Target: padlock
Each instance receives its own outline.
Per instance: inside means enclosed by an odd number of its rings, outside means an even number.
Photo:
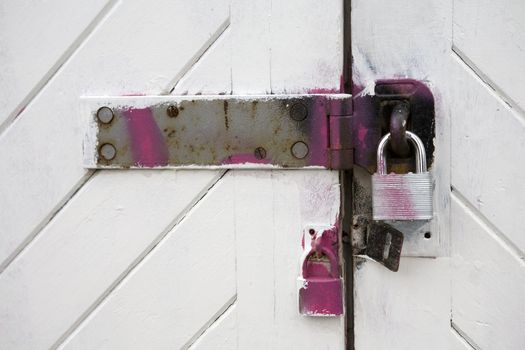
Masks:
[[[309,316],[337,316],[343,314],[343,281],[339,273],[339,267],[337,253],[332,245],[328,236],[323,237],[323,233],[331,233],[330,229],[323,232],[319,232],[319,237],[313,237],[314,241],[310,250],[303,255],[301,267],[301,275],[298,279],[299,285],[299,310],[301,314]],[[310,260],[315,255],[328,257],[329,268],[326,268],[325,263]]]
[[[416,153],[416,173],[399,174],[393,173],[387,174],[387,161],[384,149],[391,137],[390,133],[384,136],[379,143],[377,151],[377,173],[373,174],[372,179],[372,194],[373,216],[373,220],[429,220],[433,218],[432,180],[431,175],[427,170],[425,148],[420,138],[412,132],[406,131],[406,137],[413,143]]]

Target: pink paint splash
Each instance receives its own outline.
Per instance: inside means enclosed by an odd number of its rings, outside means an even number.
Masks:
[[[123,111],[123,116],[127,123],[127,127],[130,138],[131,147],[134,164],[137,166],[149,167],[164,166],[168,164],[169,156],[168,148],[163,135],[156,122],[151,109],[147,108],[141,109],[130,109]]]
[[[258,164],[269,164],[272,162],[268,159],[259,159],[254,156],[256,155],[250,154],[238,154],[227,157],[224,160],[220,163],[224,165],[231,164],[243,164],[247,163]]]
[[[306,91],[310,94],[327,94],[338,93],[340,92],[339,89],[331,88],[311,88],[313,89],[309,89]]]
[[[342,280],[340,277],[340,272],[338,254],[338,225],[319,234],[315,233],[312,238],[310,251],[303,262],[302,267],[302,277],[305,283],[299,291],[299,308],[301,314],[308,315],[328,316],[342,315],[344,311],[343,307],[342,284]],[[313,255],[328,257],[328,262],[311,261]],[[302,243],[304,246],[304,237]]]

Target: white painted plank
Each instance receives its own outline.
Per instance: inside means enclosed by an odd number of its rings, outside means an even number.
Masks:
[[[515,245],[523,252],[525,248],[525,237],[523,230],[525,219],[520,213],[525,212],[525,171],[522,160],[525,153],[525,120],[507,105],[468,68],[459,60],[454,61],[453,82],[455,97],[451,110],[452,116],[452,151],[451,178],[453,186]]]
[[[177,81],[171,94],[176,95],[195,95],[200,94],[207,95],[232,94],[231,77],[232,57],[231,52],[232,48],[231,29],[231,25],[228,20],[227,27],[221,32],[217,33],[217,36],[208,49],[200,56],[198,60],[179,81]]]
[[[423,81],[431,90],[434,96],[436,117],[434,162],[430,170],[434,179],[434,209],[435,217],[431,224],[432,240],[425,242],[421,235],[405,234],[405,245],[403,254],[409,256],[448,256],[448,228],[449,222],[448,213],[450,185],[450,128],[449,107],[452,97],[450,93],[450,61],[452,4],[451,0],[444,1],[440,0],[415,1],[407,0],[398,1],[364,0],[353,0],[352,5],[352,33],[353,79],[354,87],[365,88],[363,94],[373,94],[375,80],[382,79],[411,78]]]
[[[270,18],[271,48],[270,58],[271,64],[271,88],[273,92],[301,93],[308,92],[339,92],[343,66],[343,0],[318,1],[312,0],[303,0],[301,1],[272,1]]]
[[[179,1],[158,1],[153,9],[149,3],[138,1],[119,3],[108,15],[83,45],[17,120],[0,138],[1,189],[0,202],[0,221],[2,225],[0,233],[0,266],[5,265],[16,250],[35,234],[46,221],[48,217],[76,187],[86,173],[82,166],[82,152],[81,145],[83,131],[78,117],[79,95],[114,95],[134,93],[157,94],[167,90],[172,80],[185,69],[186,64],[227,20],[229,15],[227,1],[215,2],[211,5],[206,1],[193,1],[189,4]],[[176,35],[190,31],[193,35]]]
[[[453,329],[451,328],[450,340],[450,344],[449,349],[452,350],[477,350],[472,347],[460,334]]]
[[[187,215],[148,255],[137,267],[95,311],[64,344],[63,349],[163,349],[184,348],[190,344],[193,337],[203,331],[201,327],[211,321],[215,320],[223,307],[228,307],[235,299],[236,292],[235,269],[235,242],[233,188],[233,177],[226,174]],[[197,176],[199,172],[188,172],[188,176]]]
[[[525,323],[525,305],[523,301],[523,291],[525,291],[525,262],[509,250],[504,241],[481,220],[473,210],[458,197],[453,195],[452,200],[452,257],[453,261],[452,300],[452,322],[458,326],[480,349],[523,349],[525,342],[525,335],[522,330]]]
[[[233,305],[202,334],[189,348],[193,350],[203,350],[238,349],[237,342],[237,315],[236,304]]]
[[[231,7],[231,21],[232,39],[231,55],[232,59],[231,76],[232,89],[234,94],[250,94],[271,93],[270,74],[270,48],[269,17],[271,9],[271,0],[260,0],[254,1],[236,0],[232,0]]]
[[[297,279],[300,270],[299,261],[302,250],[300,245],[303,227],[313,223],[320,224],[335,223],[339,210],[339,186],[338,173],[318,170],[304,171],[235,171],[238,296],[237,316],[239,320],[238,349],[260,348],[267,349],[312,348],[344,349],[344,322],[342,317],[306,317],[299,314],[298,305]]]
[[[438,350],[449,349],[450,317],[450,287],[449,258],[440,257],[433,259],[411,258],[401,258],[399,271],[394,273],[374,262],[357,258],[354,284],[356,289],[354,294],[355,344],[355,350],[412,349],[433,349]]]
[[[525,110],[525,80],[521,78],[525,76],[525,51],[525,2],[521,1],[461,0],[454,0],[454,42],[455,50],[467,61],[474,66],[479,73],[491,83],[506,100],[520,109],[523,114]]]
[[[191,204],[217,177],[217,172],[211,171],[194,172],[154,171],[115,171],[101,172],[90,180],[29,246],[0,276],[0,347],[4,349],[35,349],[48,348],[58,340],[105,292],[116,281],[144,254],[151,248],[169,226],[174,224]],[[126,314],[130,310],[121,310]]]
[[[0,79],[0,131],[5,128],[4,122],[9,123],[30,101],[62,65],[81,44],[106,10],[113,5],[114,1],[102,0],[75,2],[64,0],[36,1],[21,0],[10,0],[0,2],[0,45],[1,49],[0,64],[2,71]]]

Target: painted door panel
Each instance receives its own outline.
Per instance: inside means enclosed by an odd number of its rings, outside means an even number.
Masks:
[[[361,86],[372,87],[376,79],[396,77],[420,79],[431,88],[436,100],[436,151],[432,171],[435,181],[434,201],[435,215],[431,240],[437,239],[437,249],[431,258],[402,257],[399,272],[394,274],[361,257],[356,257],[355,285],[355,349],[523,349],[525,338],[519,327],[525,323],[525,309],[519,301],[525,286],[525,267],[523,263],[523,197],[525,168],[522,161],[525,142],[522,80],[524,36],[525,12],[521,1],[481,1],[467,0],[390,2],[353,0],[352,7],[353,80]]]
[[[344,318],[310,318],[299,315],[297,303],[297,280],[303,227],[308,224],[334,224],[340,213],[340,188],[338,172],[317,170],[291,171],[210,171],[180,170],[87,171],[82,168],[82,128],[78,115],[80,95],[301,93],[338,90],[342,68],[342,1],[330,0],[321,5],[314,1],[158,1],[154,3],[128,0],[86,5],[82,20],[74,21],[79,28],[62,35],[43,60],[8,61],[8,72],[14,76],[26,67],[34,73],[11,95],[7,79],[1,87],[3,96],[7,96],[6,121],[0,133],[1,163],[0,228],[0,349],[94,349],[192,348],[196,349],[299,348],[317,347],[333,349],[344,348]],[[0,14],[1,18],[16,14],[52,16],[59,3],[37,11],[22,11],[31,4],[17,1]],[[37,46],[59,34],[36,20],[23,36],[30,44],[34,38],[29,31],[43,31]],[[15,42],[13,31],[1,34],[8,42]],[[8,114],[21,111],[15,118]]]

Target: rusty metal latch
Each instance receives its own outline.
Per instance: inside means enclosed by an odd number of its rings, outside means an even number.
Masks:
[[[349,169],[353,166],[352,95],[342,94],[310,94],[306,95],[216,96],[150,96],[88,97],[82,98],[83,113],[87,124],[87,132],[84,139],[84,166],[88,168],[146,168],[159,167],[178,168],[182,167],[255,168],[300,168],[311,167],[331,169]]]

